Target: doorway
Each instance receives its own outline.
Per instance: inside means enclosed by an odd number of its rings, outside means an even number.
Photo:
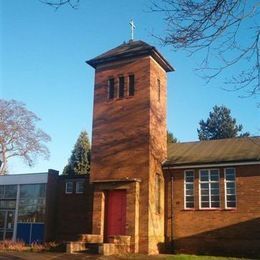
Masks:
[[[114,190],[110,191],[107,191],[106,195],[106,199],[105,230],[105,240],[107,240],[110,236],[121,235],[125,235],[126,219],[126,190]]]
[[[0,240],[4,240],[8,239],[8,240],[12,239],[13,235],[14,223],[15,211],[13,210],[0,210]]]

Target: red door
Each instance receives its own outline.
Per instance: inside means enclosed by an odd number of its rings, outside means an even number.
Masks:
[[[114,190],[112,191],[108,191],[106,195],[106,212],[105,233],[107,239],[109,236],[118,235],[125,235],[126,215],[126,190]]]

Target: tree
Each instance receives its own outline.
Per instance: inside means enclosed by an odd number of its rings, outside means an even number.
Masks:
[[[67,5],[69,5],[71,8],[76,9],[77,9],[79,4],[80,0],[38,0],[41,2],[55,8],[56,9],[57,9],[62,6]]]
[[[85,174],[89,174],[90,170],[90,144],[87,132],[86,131],[82,131],[79,136],[77,140],[68,163],[64,168],[63,173],[64,175]]]
[[[229,67],[233,67],[232,76],[224,83],[229,83],[227,90],[243,90],[246,95],[260,95],[260,50],[260,5],[259,1],[251,0],[253,1],[245,0],[241,1],[235,0],[168,0],[154,0],[152,6],[152,11],[162,13],[167,27],[164,34],[158,37],[164,45],[170,45],[174,49],[179,51],[181,49],[188,51],[189,56],[199,52],[198,58],[202,57],[199,67],[200,71],[206,72],[205,76],[208,82],[219,75],[224,73]]]
[[[249,132],[243,133],[241,133],[241,132],[243,128],[241,124],[239,125],[236,124],[236,119],[232,118],[231,115],[231,110],[226,107],[222,105],[223,106],[215,106],[213,107],[213,111],[209,113],[209,117],[206,121],[202,120],[199,122],[200,128],[201,129],[197,129],[199,140],[211,140],[218,139],[231,138],[239,136],[249,136]]]
[[[0,170],[0,175],[7,174],[7,164],[9,159],[15,157],[19,157],[23,159],[31,167],[38,156],[42,156],[47,160],[49,156],[49,151],[45,144],[51,140],[50,136],[40,129],[36,127],[36,123],[41,120],[34,113],[26,109],[25,104],[22,103],[15,100],[6,100],[0,99],[0,156],[2,163]]]
[[[178,142],[177,138],[173,135],[174,134],[169,131],[167,131],[167,143],[177,143]]]

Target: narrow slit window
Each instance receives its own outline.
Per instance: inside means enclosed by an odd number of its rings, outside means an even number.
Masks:
[[[161,197],[160,190],[161,182],[159,174],[156,174],[155,179],[156,177],[155,182],[155,209],[157,214],[160,214],[160,210],[161,212],[160,207],[161,209],[160,202]]]
[[[189,170],[184,172],[184,205],[185,209],[193,209],[194,207],[194,172],[193,170]]]
[[[119,77],[119,98],[123,98],[124,96],[124,88],[125,82],[124,77]]]
[[[236,176],[235,169],[233,168],[226,168],[225,171],[225,204],[226,208],[235,208],[237,207],[236,190]]]
[[[129,96],[134,96],[135,92],[135,76],[133,75],[129,75]]]
[[[110,78],[108,81],[108,97],[109,99],[113,99],[115,96],[115,83],[114,78]]]
[[[161,84],[159,79],[157,79],[157,83],[158,93],[158,100],[160,103],[161,95]]]

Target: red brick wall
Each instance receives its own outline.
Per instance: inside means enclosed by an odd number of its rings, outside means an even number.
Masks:
[[[199,210],[199,198],[198,187],[199,169],[195,170],[195,210],[184,210],[184,169],[165,170],[166,182],[166,237],[169,245],[172,249],[171,238],[173,235],[174,241],[174,249],[180,252],[200,253],[209,254],[225,255],[260,256],[260,165],[249,165],[247,166],[236,166],[237,208],[232,210],[225,209],[224,192],[224,168],[219,166],[221,180],[220,184],[221,198],[221,205],[220,209],[214,210]],[[173,188],[173,200],[171,206],[171,190]],[[173,186],[171,184],[171,177],[173,177]],[[173,209],[173,219],[171,213],[171,209]]]
[[[57,198],[57,192],[58,176],[59,172],[54,170],[48,170],[48,181],[46,187],[46,204],[45,221],[45,225],[44,240],[47,241],[54,241],[56,237],[56,218]]]
[[[68,176],[59,176],[57,188],[57,193],[56,226],[56,240],[62,241],[65,240],[77,240],[80,234],[91,233],[92,227],[92,214],[93,192],[93,188],[91,184],[89,184],[89,175],[84,176],[80,175],[72,177]],[[84,193],[80,194],[76,194],[76,181],[84,181]],[[65,185],[66,181],[73,181],[73,194],[65,194]]]
[[[94,105],[91,163],[91,181],[100,181],[125,178],[141,178],[139,202],[140,206],[139,237],[139,252],[154,253],[158,253],[158,243],[164,242],[164,228],[163,199],[161,203],[161,214],[155,214],[155,206],[154,179],[157,172],[161,177],[161,198],[163,198],[163,191],[164,189],[161,164],[166,157],[166,72],[151,57],[147,56],[113,63],[97,68],[95,76]],[[130,74],[135,74],[135,95],[131,97],[127,96],[123,98],[119,98],[112,100],[107,99],[108,79],[112,77],[115,79],[115,85],[118,86],[118,77],[123,75],[126,80],[126,86],[128,85],[127,78]],[[157,96],[157,79],[160,79],[161,85],[161,99],[158,103]],[[133,193],[133,200],[136,195]],[[133,226],[133,223],[127,224]]]

